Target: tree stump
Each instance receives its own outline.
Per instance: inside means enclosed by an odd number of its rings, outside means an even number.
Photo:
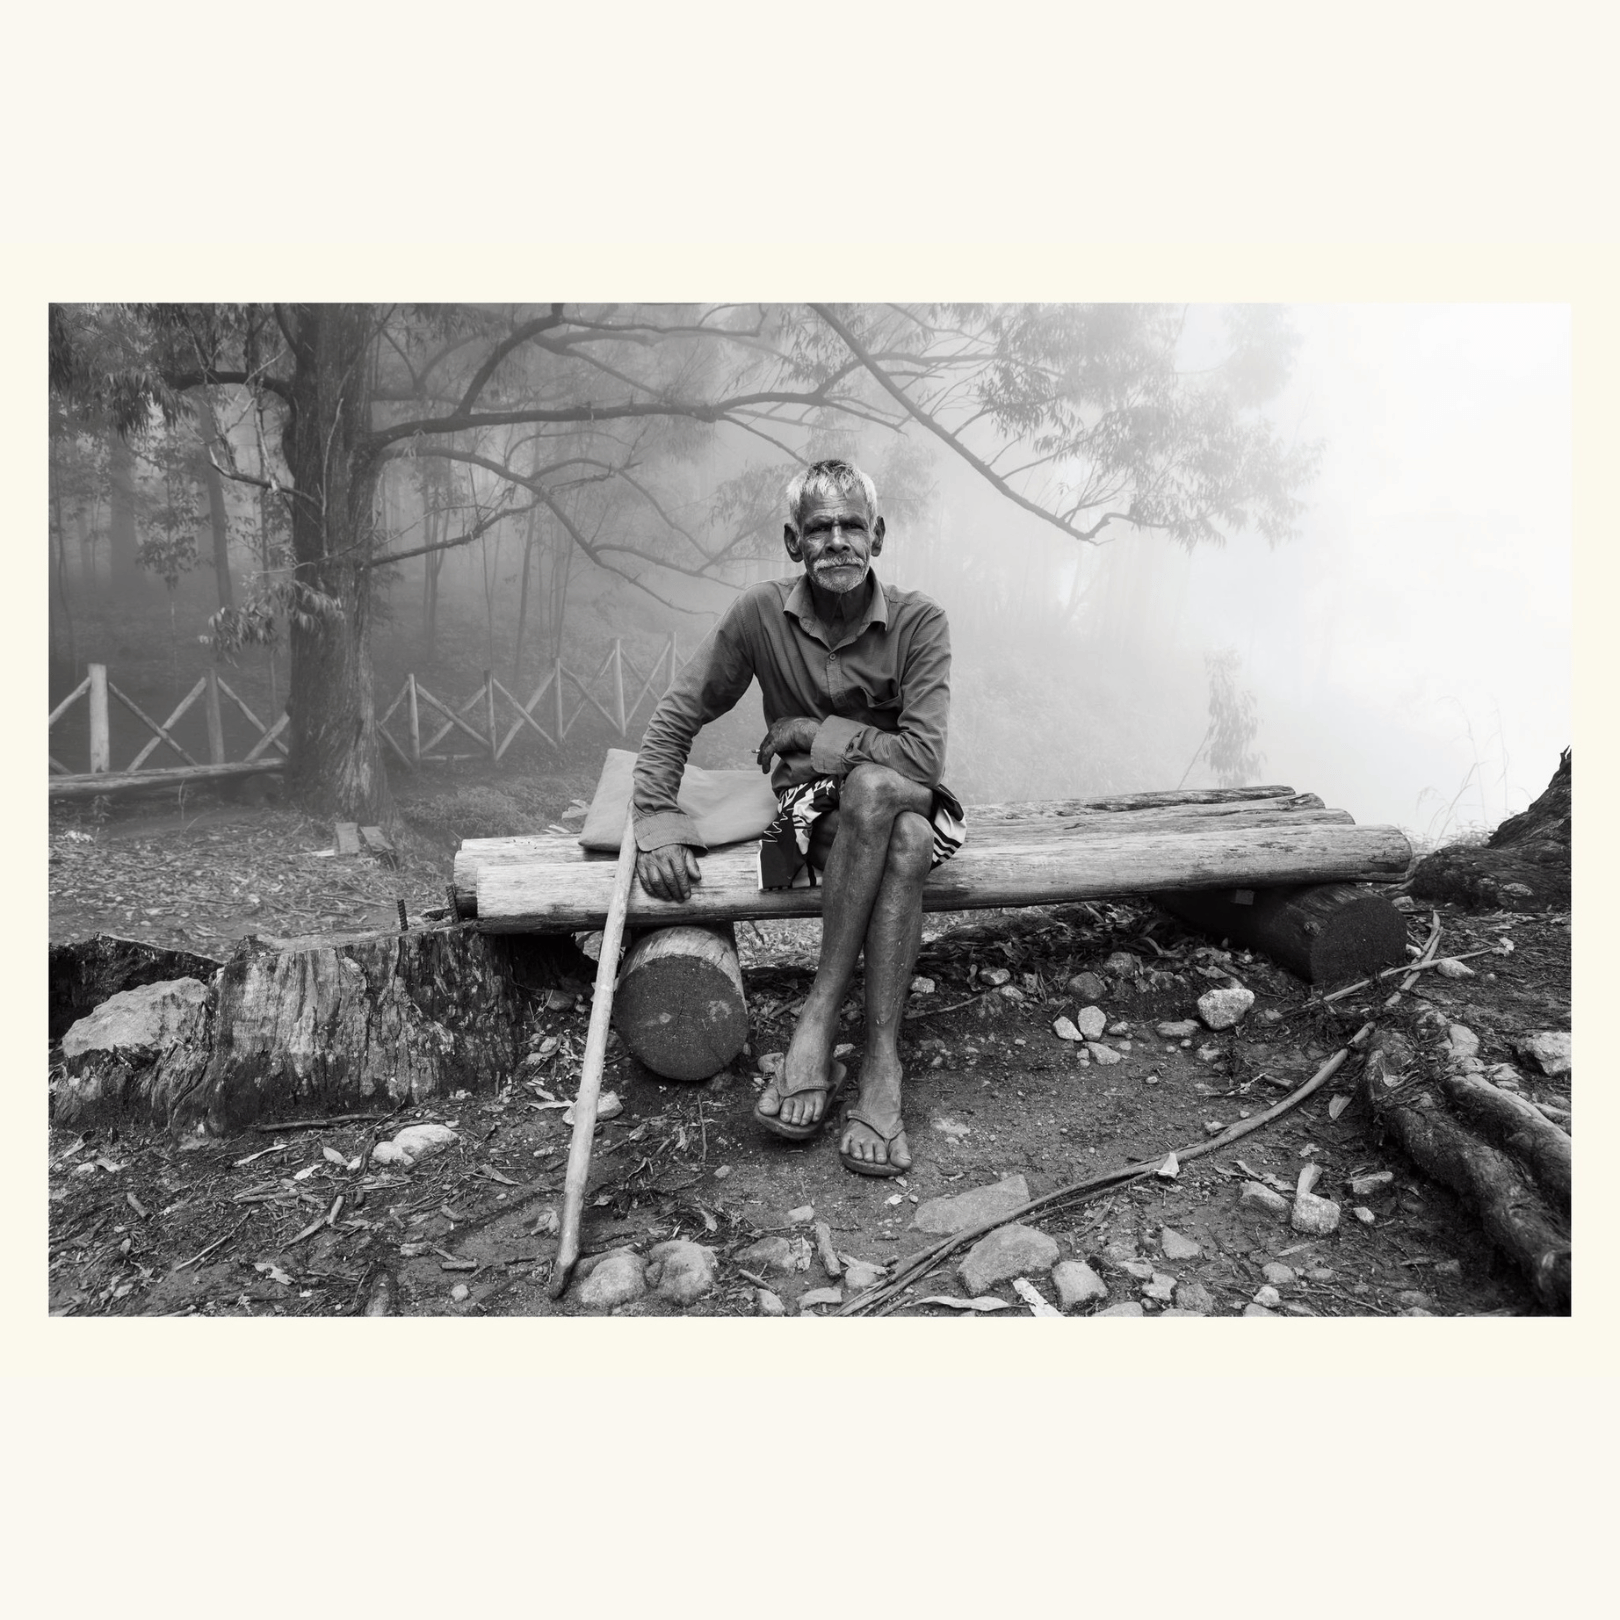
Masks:
[[[1259,950],[1310,984],[1347,983],[1405,959],[1406,921],[1385,894],[1374,888],[1341,883],[1304,887],[1247,890],[1248,903],[1235,899],[1232,891],[1183,891],[1152,896],[1158,906],[1216,939],[1229,938],[1248,948]]]
[[[734,933],[730,924],[661,928],[643,933],[627,953],[620,972],[614,1006],[614,1025],[628,1049],[655,1073],[676,1080],[704,1080],[721,1070],[739,1053],[748,1036],[748,1016]]]
[[[104,933],[85,939],[50,946],[48,964],[48,1036],[52,1043],[60,1041],[70,1027],[117,993],[161,982],[190,977],[207,984],[224,964],[220,960],[184,950],[169,949]]]

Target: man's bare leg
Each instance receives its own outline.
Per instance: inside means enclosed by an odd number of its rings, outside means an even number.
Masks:
[[[785,1124],[810,1124],[823,1115],[839,1010],[867,931],[890,858],[891,835],[896,818],[907,810],[926,816],[933,799],[929,789],[882,766],[860,765],[850,772],[842,788],[838,830],[823,873],[823,933],[818,971],[786,1055],[780,1082],[767,1086],[758,1105],[763,1114],[778,1114]]]
[[[883,1133],[858,1120],[848,1123],[841,1142],[841,1153],[866,1163],[907,1168],[912,1162],[904,1132],[890,1136],[901,1120],[903,1073],[898,1051],[898,1040],[912,972],[921,941],[923,885],[932,862],[933,828],[926,815],[908,811],[897,816],[892,827],[888,862],[865,936],[866,1049],[862,1066],[859,1108]]]

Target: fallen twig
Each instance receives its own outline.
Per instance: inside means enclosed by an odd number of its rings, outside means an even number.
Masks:
[[[1421,972],[1437,968],[1445,961],[1465,961],[1479,956],[1504,954],[1495,947],[1488,947],[1450,957],[1425,957],[1412,963],[1386,969],[1373,977],[1359,981],[1322,997],[1322,1003],[1331,1002],[1373,985],[1380,980],[1404,974],[1408,977],[1401,987],[1402,992],[1409,989]]]
[[[173,1269],[177,1273],[194,1265],[225,1243],[247,1224],[245,1219],[229,1232],[215,1240],[204,1249],[190,1259],[180,1263]]]
[[[916,1011],[907,1010],[903,1015],[903,1023],[945,1014],[966,1008],[996,993],[992,990],[978,993],[961,1001],[944,1006]]]
[[[1000,1227],[1035,1213],[1048,1213],[1153,1175],[1170,1155],[1161,1153],[1150,1159],[1112,1171],[1034,1199],[1011,1211],[991,1218],[951,1236],[915,1256],[888,1281],[858,1296],[834,1313],[838,1315],[883,1314],[894,1307],[897,1295],[944,1260],[949,1254]],[[1173,1151],[1179,1164],[1226,1147],[1298,1106],[1328,1081],[1343,1065],[1353,1049],[1364,1041],[1375,1026],[1369,1021],[1320,1067],[1312,1077],[1288,1097],[1249,1119],[1239,1121],[1216,1137]]]
[[[307,1129],[322,1129],[333,1125],[354,1122],[385,1120],[391,1118],[393,1114],[359,1113],[350,1113],[314,1119],[260,1123],[253,1127],[259,1133],[273,1133]]]

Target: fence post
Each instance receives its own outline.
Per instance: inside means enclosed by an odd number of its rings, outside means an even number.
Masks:
[[[217,672],[212,666],[206,670],[205,707],[210,763],[216,765],[225,764],[225,755],[219,686]]]
[[[110,768],[110,745],[107,670],[105,665],[93,663],[88,666],[90,679],[89,700],[90,707],[89,768],[91,773],[107,773]]]
[[[495,702],[495,695],[492,671],[484,670],[484,693],[486,701],[486,713],[489,744],[492,761],[499,764],[499,746]]]
[[[414,673],[409,673],[407,677],[409,717],[409,734],[413,764],[419,767],[421,762],[421,744],[419,715],[416,683]]]
[[[560,657],[554,660],[553,689],[558,744],[560,749],[565,733],[565,722],[563,684],[563,668]]]
[[[622,658],[622,642],[617,638],[613,645],[614,690],[616,721],[621,738],[627,738],[627,719],[626,715]]]

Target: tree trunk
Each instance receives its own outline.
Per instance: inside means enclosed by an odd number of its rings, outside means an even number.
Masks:
[[[228,520],[221,475],[208,453],[209,447],[219,436],[218,425],[206,389],[197,389],[194,395],[199,409],[198,428],[203,447],[198,460],[198,474],[206,490],[210,515],[213,566],[215,570],[219,605],[223,608],[232,606],[234,597],[228,550]]]
[[[208,981],[224,964],[216,959],[186,951],[169,949],[111,935],[97,935],[85,940],[51,945],[48,960],[48,1039],[57,1043],[70,1026],[114,994],[149,984],[186,977]]]
[[[748,1034],[748,1015],[734,932],[729,923],[708,927],[673,927],[645,932],[630,949],[619,972],[613,1023],[629,1050],[654,1072],[671,1080],[704,1080],[720,1071],[740,1052]]]
[[[367,353],[372,334],[367,310],[353,306],[308,305],[297,308],[290,413],[282,445],[295,488],[290,509],[298,597],[291,613],[288,792],[313,813],[378,824],[387,817],[391,805],[376,724],[369,640],[371,597],[364,561],[372,540],[373,498],[379,467],[366,444],[369,416]]]
[[[138,544],[135,517],[135,487],[133,454],[125,440],[115,431],[110,430],[109,469],[109,563],[110,585],[115,597],[143,587],[144,578],[137,559]]]
[[[1308,983],[1323,985],[1345,983],[1405,959],[1406,921],[1387,896],[1375,889],[1334,884],[1297,888],[1246,889],[1247,901],[1223,891],[1163,893],[1151,897],[1160,907],[1218,940],[1224,937],[1259,950]]]

